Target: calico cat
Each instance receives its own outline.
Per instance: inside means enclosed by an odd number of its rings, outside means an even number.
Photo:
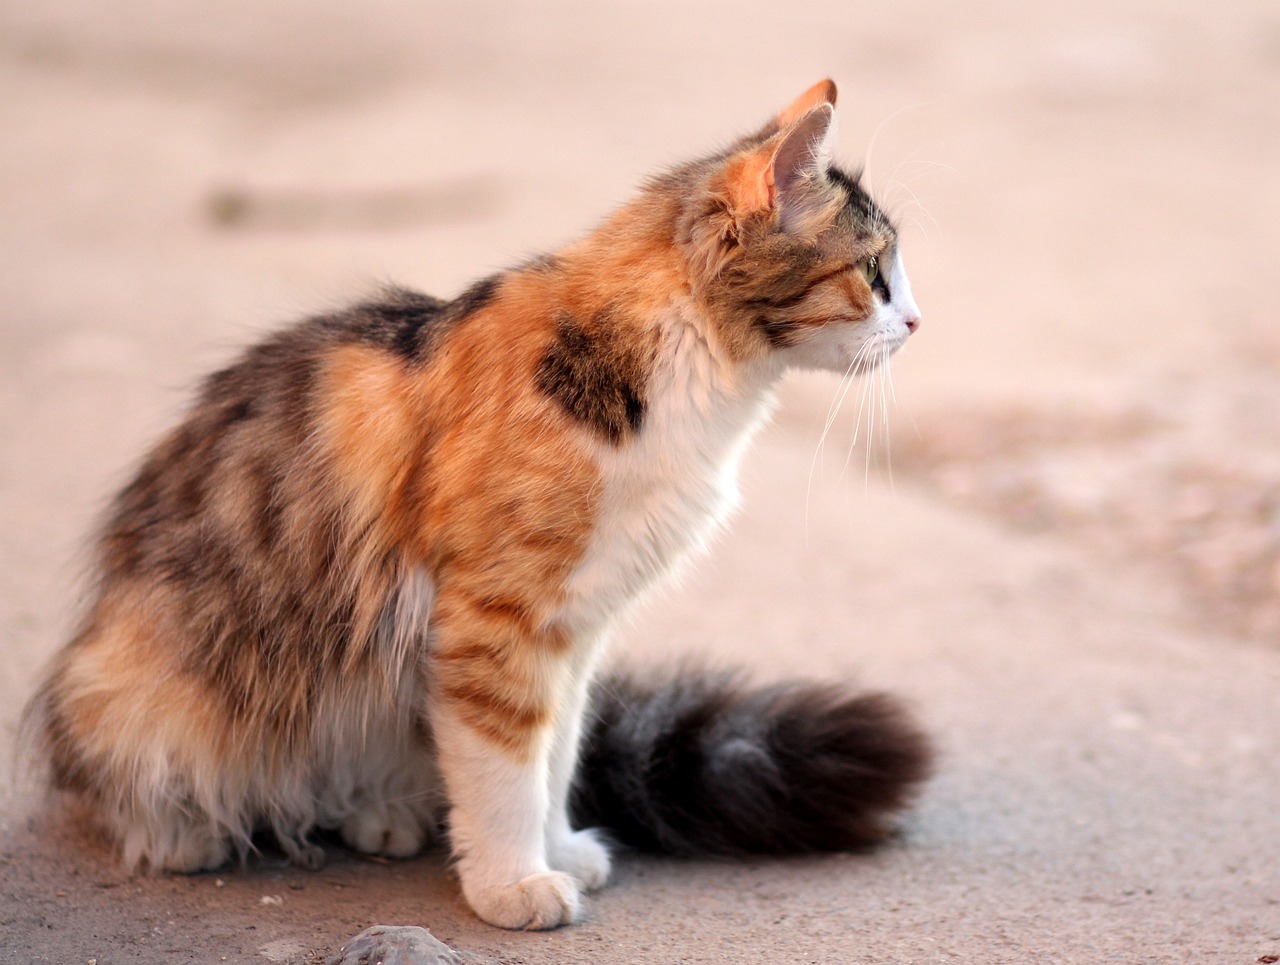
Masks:
[[[509,928],[553,928],[579,915],[581,891],[602,887],[611,869],[602,823],[618,841],[680,853],[844,849],[878,839],[928,770],[927,741],[890,698],[796,684],[749,693],[727,678],[695,675],[648,683],[616,679],[590,687],[609,630],[633,601],[706,543],[735,503],[735,470],[748,439],[769,413],[775,384],[789,367],[866,372],[902,345],[919,321],[892,224],[853,177],[829,162],[836,88],[825,80],[728,149],[661,174],[583,241],[477,283],[450,302],[399,289],[339,313],[312,318],[267,339],[206,381],[189,415],[154,449],[112,506],[99,542],[97,591],[79,631],[54,660],[24,719],[55,786],[85,801],[133,867],[188,872],[213,868],[250,849],[254,832],[271,831],[292,859],[312,866],[324,859],[308,835],[333,827],[353,849],[410,856],[446,825],[466,901],[483,920]]]

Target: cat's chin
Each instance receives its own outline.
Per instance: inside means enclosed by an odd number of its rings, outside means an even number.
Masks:
[[[855,374],[862,375],[871,373],[882,367],[887,365],[890,359],[906,343],[904,339],[879,348],[875,351],[857,360],[852,369]]]
[[[817,339],[795,347],[787,361],[788,366],[802,370],[831,372],[841,376],[864,375],[874,371],[888,361],[906,342],[910,334],[909,330],[904,329],[900,334],[890,331],[874,331],[861,340],[831,339],[824,342]]]
[[[838,352],[834,357],[820,361],[817,365],[804,366],[821,371],[827,371],[842,376],[860,376],[870,374],[885,365],[888,361],[907,342],[905,337],[900,338],[884,335],[873,335],[863,343]]]
[[[905,329],[902,333],[880,332],[872,336],[856,356],[858,360],[854,370],[860,374],[870,372],[885,364],[907,343],[910,333]]]

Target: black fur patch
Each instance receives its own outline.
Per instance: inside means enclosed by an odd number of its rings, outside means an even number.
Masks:
[[[400,288],[389,289],[381,298],[357,305],[345,313],[331,319],[329,323],[348,337],[389,350],[406,361],[416,363],[428,358],[444,334],[460,321],[489,304],[493,300],[503,275],[496,274],[477,282],[452,301],[447,302],[431,296]]]
[[[554,272],[560,268],[560,260],[553,254],[543,254],[532,257],[520,265],[518,270],[547,274]]]
[[[447,303],[439,299],[404,289],[394,288],[384,293],[383,297],[357,305],[334,320],[336,326],[362,341],[391,351],[409,361],[414,361],[422,356],[428,343],[433,340],[432,324],[440,315]]]
[[[852,176],[835,165],[830,165],[827,170],[829,180],[842,189],[846,197],[846,208],[856,227],[864,229],[877,227],[892,230],[892,225],[889,219],[862,187],[860,181],[861,175]]]
[[[799,324],[787,318],[777,319],[770,319],[764,316],[757,316],[753,322],[764,334],[774,348],[783,348],[794,343],[801,328]]]
[[[538,387],[558,402],[574,417],[616,444],[640,430],[646,410],[645,393],[646,363],[628,343],[630,333],[614,333],[612,313],[606,311],[594,319],[590,329],[565,313],[558,321],[556,338],[545,354],[537,374]]]
[[[744,305],[759,312],[753,319],[753,324],[764,333],[774,347],[779,348],[793,344],[804,326],[794,320],[791,313],[798,306],[822,283],[846,270],[844,266],[810,277],[801,272],[796,272],[774,280],[769,290],[757,296],[745,300]]]
[[[482,309],[492,301],[502,280],[502,274],[495,274],[478,281],[472,285],[447,306],[447,314],[450,322],[457,322],[469,315]]]

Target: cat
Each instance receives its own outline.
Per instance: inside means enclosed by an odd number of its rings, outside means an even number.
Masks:
[[[466,902],[482,920],[508,928],[554,928],[580,916],[581,893],[602,887],[610,873],[610,841],[683,854],[845,849],[881,839],[929,770],[929,742],[895,700],[818,685],[786,684],[753,692],[715,673],[591,684],[611,628],[633,602],[704,546],[734,506],[736,465],[752,433],[768,417],[777,380],[791,367],[861,373],[884,361],[920,324],[892,223],[853,177],[831,162],[836,86],[823,80],[730,148],[662,173],[582,241],[481,281],[450,302],[401,289],[282,330],[207,379],[186,418],[153,449],[110,508],[97,548],[97,587],[79,631],[53,660],[23,719],[52,785],[86,804],[132,868],[193,873],[249,852],[255,832],[271,832],[292,861],[316,867],[324,857],[309,835],[327,827],[359,851],[408,857],[445,828]]]

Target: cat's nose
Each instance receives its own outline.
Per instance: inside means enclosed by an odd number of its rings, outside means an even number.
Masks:
[[[904,323],[907,328],[909,333],[914,333],[920,325],[921,318],[918,313],[912,313],[903,319]]]

